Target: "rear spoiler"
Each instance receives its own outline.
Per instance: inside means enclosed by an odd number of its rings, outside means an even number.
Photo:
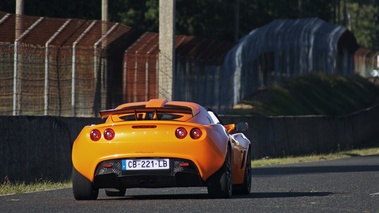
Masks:
[[[155,114],[162,113],[174,113],[189,114],[193,116],[191,108],[185,108],[181,107],[179,108],[139,108],[129,109],[131,108],[125,109],[116,109],[106,110],[100,111],[100,116],[102,119],[109,116],[116,115],[124,114],[128,114],[135,113],[133,114],[142,113],[154,112]]]

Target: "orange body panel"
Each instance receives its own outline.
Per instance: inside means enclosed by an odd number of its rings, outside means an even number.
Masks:
[[[181,158],[193,161],[199,167],[201,176],[205,180],[212,174],[220,168],[224,161],[225,156],[226,144],[228,137],[226,134],[214,134],[214,131],[207,131],[207,128],[220,128],[220,126],[212,126],[204,127],[200,125],[183,123],[179,124],[173,121],[163,121],[158,124],[154,121],[145,121],[143,125],[157,125],[155,129],[147,128],[141,128],[133,129],[132,126],[141,124],[138,122],[128,122],[128,124],[113,124],[112,128],[115,132],[116,136],[112,141],[108,141],[103,138],[99,141],[95,142],[89,138],[90,131],[95,128],[102,131],[110,126],[105,124],[85,127],[80,134],[74,144],[72,152],[72,159],[74,167],[90,180],[92,181],[96,167],[102,161],[113,159],[138,158],[152,158],[156,157],[163,158]],[[204,129],[205,134],[198,140],[188,139],[177,139],[173,133],[178,126],[184,127],[189,129],[195,126]]]

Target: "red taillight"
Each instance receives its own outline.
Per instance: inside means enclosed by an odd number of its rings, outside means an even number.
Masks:
[[[101,136],[101,132],[99,130],[95,129],[90,132],[90,136],[91,140],[96,141],[100,140]]]
[[[113,168],[113,164],[109,163],[105,163],[107,164],[103,164],[103,168]]]
[[[188,167],[189,165],[189,163],[180,163],[179,166],[184,167]]]
[[[104,138],[107,140],[111,140],[115,137],[115,133],[113,129],[108,128],[104,130]]]
[[[199,139],[202,135],[202,131],[198,128],[194,128],[190,131],[190,135],[192,139]]]
[[[177,138],[182,139],[186,137],[187,135],[187,130],[185,128],[181,127],[180,127],[176,129],[175,134]]]

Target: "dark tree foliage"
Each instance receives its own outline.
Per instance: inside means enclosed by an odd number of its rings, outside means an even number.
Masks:
[[[234,37],[236,26],[236,12],[237,0],[176,0],[176,26],[177,34],[195,35],[218,39],[230,40]],[[295,18],[311,16],[317,16],[323,19],[329,20],[331,16],[331,1],[325,0],[295,0],[239,0],[239,14],[238,25],[239,30],[238,35],[243,36],[255,28],[263,25],[277,18]],[[62,18],[101,19],[101,0],[25,0],[25,14],[33,16],[44,16]],[[109,20],[123,23],[132,27],[147,31],[158,31],[158,16],[159,0],[109,0]],[[0,0],[0,10],[10,12],[14,12],[15,8],[15,0]]]
[[[257,0],[253,1],[254,3],[250,0],[240,0],[240,35],[244,35],[249,32],[255,28],[262,26],[276,19],[284,18],[293,19],[309,17],[317,17],[326,21],[331,21],[332,15],[333,1],[327,0],[268,0]]]
[[[379,43],[377,36],[379,29],[379,16],[377,12],[379,7],[379,0],[176,0],[176,34],[195,35],[213,39],[230,40],[244,36],[254,29],[267,24],[275,19],[284,18],[295,19],[309,17],[317,17],[331,23],[344,25],[351,28],[358,40],[367,47],[378,47]],[[140,30],[158,32],[159,24],[159,0],[108,0],[109,15],[110,21],[119,22]],[[25,8],[25,15],[64,18],[95,19],[101,19],[101,0],[24,0]],[[0,10],[12,13],[15,11],[15,0],[0,0]],[[366,11],[373,11],[371,16],[361,15]],[[366,10],[362,12],[359,7]]]
[[[46,17],[65,18],[94,19],[101,19],[101,0],[24,0],[24,13],[25,15]],[[0,10],[12,13],[16,12],[15,11],[15,0],[0,0]]]

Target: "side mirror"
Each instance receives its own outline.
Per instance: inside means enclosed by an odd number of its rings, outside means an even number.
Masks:
[[[248,123],[246,122],[239,122],[235,124],[235,130],[239,132],[243,132],[248,130],[249,126],[248,128]]]

